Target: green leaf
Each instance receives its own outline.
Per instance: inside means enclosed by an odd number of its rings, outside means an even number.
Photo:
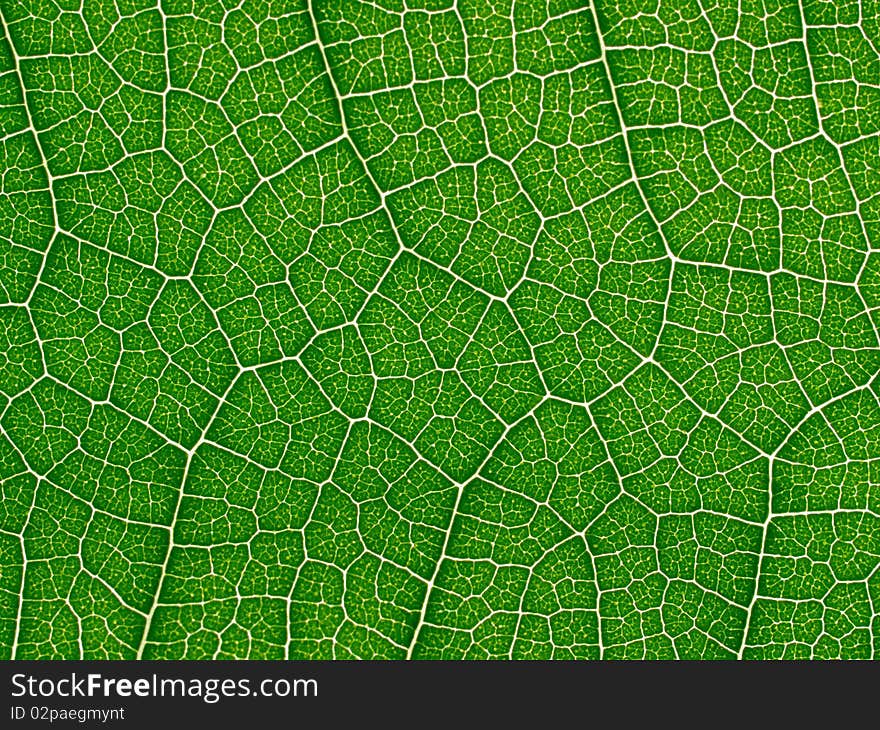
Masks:
[[[0,658],[680,659],[880,657],[880,28],[877,1],[700,0],[415,0],[71,1],[19,0],[0,12]]]

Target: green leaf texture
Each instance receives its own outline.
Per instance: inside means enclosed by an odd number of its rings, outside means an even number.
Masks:
[[[880,0],[268,0],[1,0],[0,93],[0,656],[23,658],[880,658]]]

